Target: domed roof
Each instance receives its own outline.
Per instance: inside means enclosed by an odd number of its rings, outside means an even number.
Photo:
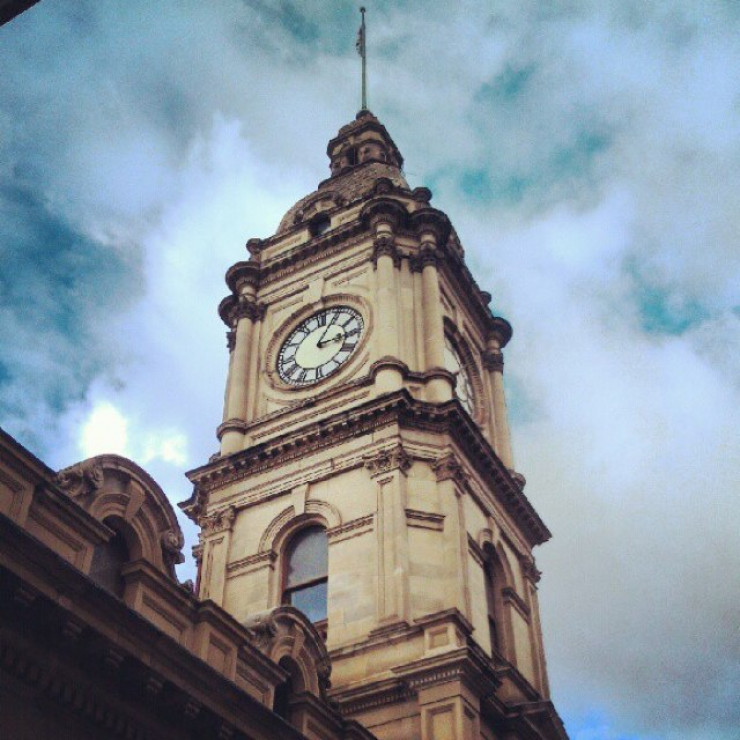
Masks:
[[[402,172],[403,158],[386,129],[370,111],[364,110],[358,113],[355,121],[342,127],[335,138],[328,143],[327,152],[330,159],[331,176],[319,184],[317,190],[301,199],[284,215],[276,234],[281,234],[302,223],[317,211],[341,206],[363,198],[370,193],[378,178],[387,178],[396,186],[408,190],[408,185]]]

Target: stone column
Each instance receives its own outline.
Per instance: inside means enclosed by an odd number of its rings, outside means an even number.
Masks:
[[[442,402],[452,399],[452,380],[444,374],[434,375],[436,371],[444,368],[444,331],[441,296],[437,264],[436,236],[433,231],[429,230],[421,233],[421,246],[420,259],[422,275],[422,293],[425,371],[432,374],[428,382],[429,401]]]
[[[427,399],[433,402],[444,402],[452,399],[454,378],[444,367],[444,334],[443,311],[438,269],[438,263],[442,258],[449,237],[451,226],[448,219],[442,212],[432,208],[422,208],[411,214],[411,223],[418,237],[419,249],[417,265],[422,274],[422,325],[424,336],[424,359],[423,366],[426,378],[426,389]]]
[[[250,262],[242,262],[234,265],[227,273],[227,281],[234,294],[222,304],[222,316],[232,327],[233,337],[230,342],[231,353],[225,400],[225,419],[219,430],[221,441],[221,455],[228,455],[243,449],[245,425],[248,420],[249,376],[249,361],[254,323],[262,318],[264,308],[255,301],[259,274],[258,266]]]
[[[501,460],[507,468],[513,469],[513,462],[504,389],[503,376],[504,359],[501,349],[505,346],[511,336],[511,326],[502,319],[496,318],[492,320],[491,330],[487,342],[487,349],[483,356],[483,362],[489,376],[489,384],[492,392],[494,449]]]
[[[381,365],[376,374],[375,381],[378,391],[382,393],[398,390],[402,385],[402,375],[398,360],[399,348],[399,336],[398,301],[399,297],[398,272],[400,261],[394,242],[391,222],[380,219],[376,224],[376,232],[373,257],[375,263],[377,323],[377,351]]]

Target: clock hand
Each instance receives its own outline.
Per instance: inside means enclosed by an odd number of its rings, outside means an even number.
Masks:
[[[339,311],[334,313],[334,314],[330,322],[323,333],[317,344],[317,347],[321,347],[324,339],[327,333],[333,324],[339,316]]]
[[[335,336],[327,340],[320,340],[317,345],[318,348],[322,348],[328,344],[334,342],[338,341],[340,339],[345,335],[341,332]]]

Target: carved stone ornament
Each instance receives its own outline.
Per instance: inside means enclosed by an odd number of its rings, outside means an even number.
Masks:
[[[202,518],[199,522],[202,530],[202,534],[206,536],[212,534],[230,530],[236,517],[236,509],[233,507],[229,507]]]
[[[102,466],[93,462],[83,462],[59,472],[56,479],[56,484],[72,498],[95,494],[102,488],[104,481],[104,474]]]
[[[203,552],[204,548],[202,543],[192,546],[192,555],[195,562],[198,567],[202,562]]]
[[[252,616],[246,625],[250,640],[250,642],[259,650],[264,653],[269,653],[269,649],[278,631],[278,628],[272,612],[265,612]]]
[[[466,477],[463,469],[461,465],[454,455],[449,454],[442,457],[432,464],[432,468],[436,475],[438,481],[453,480],[459,483],[463,483]]]
[[[412,465],[412,460],[405,451],[402,445],[398,444],[395,448],[381,450],[375,454],[366,456],[363,458],[365,466],[372,476],[392,471],[397,469],[405,474]]]
[[[373,263],[377,268],[377,263],[380,257],[385,256],[390,256],[393,260],[394,266],[399,267],[401,258],[392,236],[391,235],[381,234],[375,238],[372,259]]]
[[[487,350],[482,354],[482,358],[484,366],[487,370],[492,371],[503,372],[504,366],[504,360],[503,353],[497,350]]]
[[[184,562],[184,556],[181,551],[184,544],[184,538],[181,532],[170,529],[161,534],[160,540],[164,562],[169,566],[173,566]]]
[[[264,317],[266,309],[265,305],[259,304],[253,300],[241,299],[233,308],[231,317],[233,321],[237,321],[242,318],[247,318],[254,322],[260,320]]]
[[[539,582],[542,574],[536,566],[534,559],[530,562],[525,560],[522,565],[523,569],[524,576],[530,580],[535,583]]]
[[[516,483],[521,490],[525,489],[526,483],[526,479],[524,475],[512,469],[509,469],[509,472],[512,478]]]

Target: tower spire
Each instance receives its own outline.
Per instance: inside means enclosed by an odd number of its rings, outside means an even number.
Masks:
[[[366,37],[365,14],[366,10],[364,6],[360,8],[362,18],[360,27],[358,31],[356,43],[356,48],[361,57],[362,63],[361,94],[361,111],[367,110],[366,69]]]

